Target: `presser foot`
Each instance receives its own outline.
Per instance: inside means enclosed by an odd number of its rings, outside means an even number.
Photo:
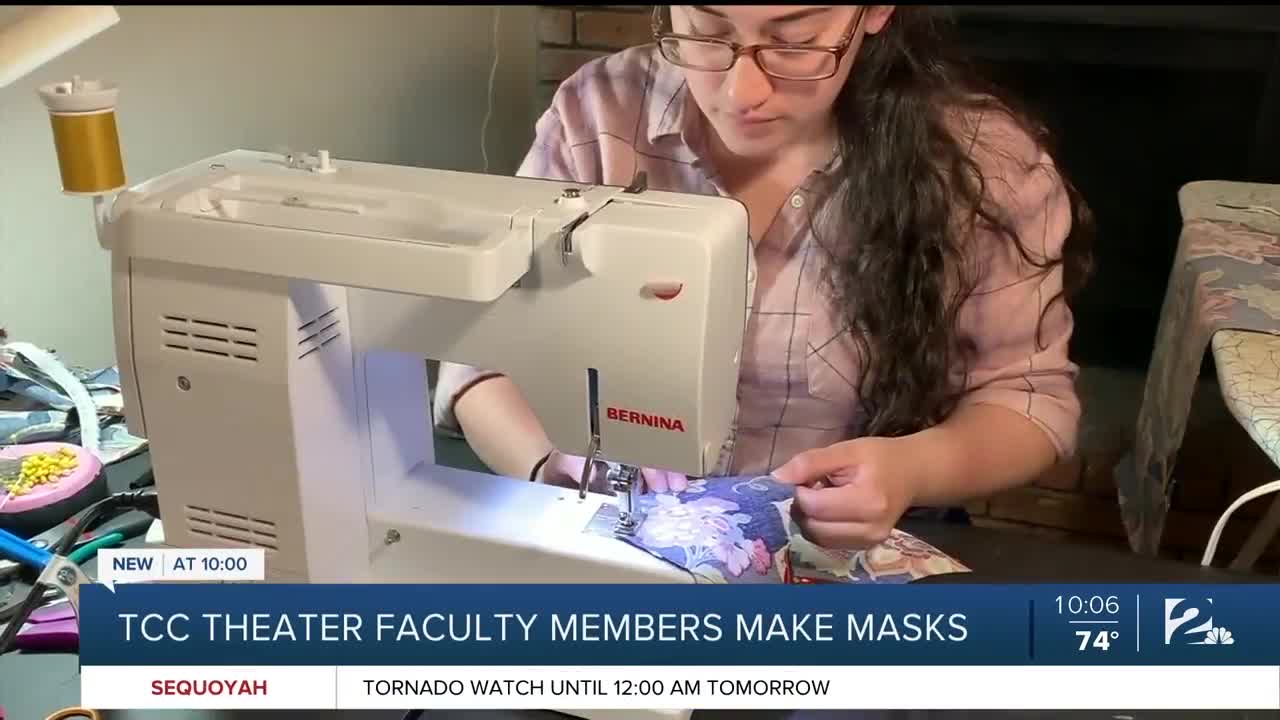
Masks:
[[[635,535],[644,517],[639,508],[640,478],[640,469],[633,466],[615,464],[611,463],[607,476],[609,486],[617,499],[618,516],[613,529],[616,534],[629,536]]]

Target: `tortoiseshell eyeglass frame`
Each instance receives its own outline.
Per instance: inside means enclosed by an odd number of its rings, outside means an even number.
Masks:
[[[789,81],[820,81],[834,76],[851,45],[856,30],[864,15],[866,6],[858,6],[838,45],[824,46],[804,44],[776,43],[744,45],[723,39],[681,34],[663,30],[662,6],[655,6],[652,14],[651,27],[654,40],[665,59],[680,67],[701,72],[725,72],[731,69],[741,57],[748,56],[762,72],[771,77]],[[770,71],[759,59],[758,53],[771,50],[800,51],[829,55],[833,58],[830,72],[816,76],[795,77],[783,75]],[[676,41],[684,40],[723,46],[732,52],[731,60],[722,67],[707,67],[687,64],[673,53],[668,53],[666,41]]]

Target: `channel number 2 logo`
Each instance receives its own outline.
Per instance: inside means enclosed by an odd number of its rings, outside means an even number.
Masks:
[[[1230,631],[1223,627],[1215,625],[1212,613],[1213,599],[1205,598],[1200,606],[1184,598],[1166,598],[1164,605],[1164,640],[1166,645],[1178,644],[1199,645],[1226,645],[1235,643]]]

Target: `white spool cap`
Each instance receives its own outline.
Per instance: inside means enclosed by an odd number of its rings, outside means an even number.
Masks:
[[[115,109],[118,99],[119,89],[117,84],[91,80],[82,80],[78,75],[72,80],[46,85],[39,88],[39,95],[49,111],[53,113],[76,113],[99,112]]]

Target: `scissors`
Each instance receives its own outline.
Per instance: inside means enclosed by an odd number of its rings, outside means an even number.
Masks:
[[[15,580],[0,588],[0,626],[6,624],[19,610],[33,586],[29,583]],[[40,602],[41,606],[59,599],[59,594],[56,590],[43,589]]]
[[[27,623],[15,636],[14,648],[27,651],[52,652],[62,651],[73,652],[78,649],[79,631],[75,615],[69,602],[57,602],[33,611]]]
[[[73,707],[57,711],[44,719],[47,720],[102,720],[101,716],[97,711],[85,708],[77,707]]]
[[[34,568],[38,574],[31,588],[18,604],[14,619],[10,620],[0,636],[0,652],[6,652],[26,623],[27,617],[41,602],[50,590],[64,594],[78,625],[80,593],[81,586],[92,582],[76,561],[59,553],[69,551],[72,542],[67,542],[68,538],[88,528],[100,513],[119,513],[122,509],[141,510],[155,518],[159,516],[158,500],[155,493],[136,491],[116,494],[96,503],[86,510],[87,515],[78,515],[76,521],[59,542],[52,544],[57,553],[16,536],[0,528],[0,553],[23,565]]]
[[[22,539],[0,528],[0,553],[37,570],[39,574],[30,591],[44,595],[51,589],[59,591],[66,596],[74,617],[79,618],[79,586],[92,582],[78,565],[66,557],[55,554],[49,550]],[[20,628],[13,628],[11,623],[0,640],[0,644],[7,644]],[[18,605],[21,613],[25,613],[27,599],[25,595]],[[23,622],[25,618],[20,618],[16,622]]]
[[[32,586],[20,577],[14,577],[11,581],[0,586],[0,624],[15,614],[25,598],[25,593],[19,590],[29,591]],[[95,539],[79,544],[76,549],[67,555],[67,559],[78,565],[95,556],[100,549],[118,545],[126,539],[122,533],[117,531],[102,535],[96,535]],[[59,593],[57,589],[47,587],[43,593],[42,601],[51,601],[56,599]],[[0,720],[4,720],[2,715]]]
[[[68,557],[79,563],[88,557],[77,558],[75,554],[86,555],[87,551],[81,552],[86,546],[92,545],[96,548],[110,546],[105,541],[106,537],[115,534],[120,536],[119,541],[127,540],[144,534],[150,526],[154,518],[142,510],[132,510],[105,521],[92,530],[84,533],[77,540],[74,550]],[[92,508],[86,508],[62,523],[33,537],[26,542],[36,547],[47,550],[57,546],[62,540]],[[0,559],[0,578],[10,576],[22,567],[22,563],[15,560]]]

